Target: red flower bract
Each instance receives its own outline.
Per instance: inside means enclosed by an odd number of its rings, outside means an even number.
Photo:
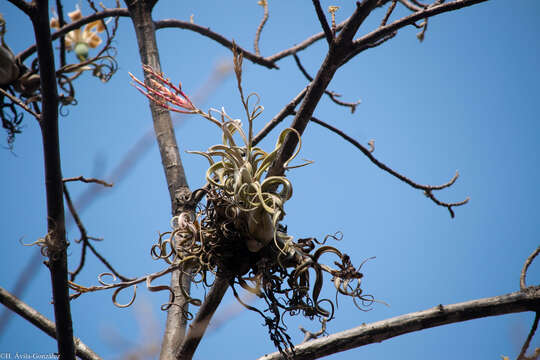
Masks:
[[[130,76],[135,82],[134,86],[149,99],[162,107],[174,112],[190,114],[195,112],[196,108],[186,94],[181,89],[181,84],[180,82],[177,88],[169,79],[164,78],[162,73],[158,73],[149,66],[147,65],[143,65],[144,71],[151,76],[147,84],[136,78],[133,74],[129,73]],[[136,85],[139,84],[142,88]]]

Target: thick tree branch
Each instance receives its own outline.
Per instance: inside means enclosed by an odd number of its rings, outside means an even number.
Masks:
[[[29,16],[33,16],[33,14],[36,10],[36,9],[35,5],[24,0],[9,0],[11,3],[22,11],[27,15]]]
[[[205,333],[211,319],[227,290],[229,286],[229,279],[216,276],[215,280],[209,292],[199,310],[195,318],[189,327],[189,330],[185,338],[183,343],[177,352],[176,357],[179,360],[191,360],[197,347]]]
[[[17,298],[0,286],[0,302],[8,308],[30,322],[51,337],[56,339],[56,329],[55,324],[36,310]],[[72,338],[75,346],[76,355],[85,360],[101,360],[101,358],[96,354],[85,344],[79,338]]]
[[[344,47],[349,45],[352,41],[358,30],[365,20],[369,15],[373,9],[377,6],[377,0],[365,0],[361,2],[357,1],[357,7],[355,11],[347,21],[345,25],[338,36],[337,41],[340,47]]]
[[[429,7],[412,15],[397,21],[389,25],[383,26],[371,33],[355,41],[352,40],[361,25],[373,9],[381,4],[374,0],[365,0],[361,3],[357,2],[357,9],[345,22],[339,34],[335,40],[335,46],[331,47],[299,109],[291,125],[298,133],[302,135],[321,97],[338,68],[355,55],[367,48],[377,46],[393,37],[399,28],[438,14],[473,5],[488,0],[460,0],[445,4]],[[283,165],[291,156],[295,150],[299,140],[297,136],[289,133],[277,158],[269,170],[269,176],[281,175],[284,170]],[[453,216],[452,206],[457,206],[463,203],[448,204],[447,208]],[[426,192],[427,196],[437,203],[430,192]]]
[[[42,100],[42,110],[40,122],[43,143],[47,208],[47,234],[44,238],[48,256],[48,265],[51,275],[54,308],[59,355],[64,360],[75,359],[75,351],[68,288],[67,256],[66,251],[68,245],[65,236],[65,227],[62,178],[58,126],[58,99],[53,51],[49,25],[48,1],[37,1],[37,10],[31,18],[34,29],[37,47],[37,52],[40,69],[40,81]]]
[[[536,287],[526,292],[516,292],[504,295],[464,302],[445,306],[439,305],[431,309],[407,314],[361,326],[295,346],[295,360],[308,360],[320,358],[328,355],[370,344],[377,343],[398,336],[425,329],[474,319],[513,313],[540,310],[540,288]],[[260,358],[260,360],[273,360],[284,359],[280,353],[273,353]]]
[[[184,210],[182,200],[191,197],[179,152],[174,130],[169,112],[154,103],[149,101],[157,140],[170,196],[173,216]],[[189,293],[191,280],[189,276],[185,275],[182,269],[176,269],[171,275],[171,288],[174,294],[173,302],[168,311],[164,336],[160,356],[161,360],[174,360],[174,352],[180,345],[184,338],[187,319],[182,315],[187,311],[186,299],[183,294]],[[155,33],[155,26],[151,16],[151,9],[155,2],[139,0],[125,0],[134,26],[139,48],[141,63],[149,66],[157,72],[161,71],[159,56]],[[149,74],[145,72],[145,80],[148,84],[150,79]]]
[[[308,91],[292,123],[291,128],[295,129],[300,135],[302,135],[316,107],[347,52],[353,37],[360,26],[372,10],[377,4],[377,0],[366,0],[361,3],[357,3],[357,7],[355,11],[344,24],[343,28],[335,41],[335,45],[330,47],[329,51],[315,78],[311,83]],[[286,137],[283,146],[276,160],[268,171],[268,176],[282,175],[284,171],[283,164],[291,157],[295,150],[299,140],[297,136],[290,134]]]

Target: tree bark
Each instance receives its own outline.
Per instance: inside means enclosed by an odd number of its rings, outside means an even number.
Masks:
[[[56,336],[60,357],[64,360],[75,359],[75,348],[73,340],[73,332],[69,298],[68,281],[67,257],[66,250],[68,246],[65,235],[65,223],[62,184],[62,178],[58,126],[58,99],[53,51],[49,23],[48,0],[39,0],[31,16],[37,45],[42,103],[42,109],[40,121],[44,155],[45,181],[47,205],[47,233],[44,246],[47,246],[48,264],[51,275],[52,288],[56,328]]]
[[[205,333],[211,319],[227,290],[229,286],[229,279],[216,276],[214,283],[199,310],[195,318],[189,326],[189,330],[182,345],[178,350],[176,357],[179,360],[191,360],[199,344]]]
[[[422,311],[403,315],[369,324],[364,324],[358,327],[334,334],[329,336],[304,343],[295,347],[295,360],[308,360],[320,358],[329,355],[373,343],[377,343],[398,336],[421,330],[453,323],[491,316],[529,311],[540,312],[540,287],[532,288],[522,291],[503,295],[464,302],[445,306],[441,305]],[[282,355],[277,352],[262,357],[258,360],[274,360],[283,359]]]
[[[172,211],[173,216],[184,210],[182,200],[187,198],[190,193],[179,153],[174,130],[171,120],[170,113],[166,110],[149,101],[155,131],[170,196]],[[183,286],[186,292],[189,293],[190,287],[190,277],[183,274],[182,270],[175,270],[171,276],[171,287],[175,295],[173,302],[168,311],[165,331],[161,347],[160,360],[174,360],[174,350],[179,348],[185,336],[186,320],[183,314],[188,308],[180,287]],[[138,43],[140,56],[142,64],[148,65],[158,72],[161,71],[159,56],[155,34],[155,27],[152,19],[151,12],[155,1],[145,0],[126,0],[126,4],[133,23]],[[145,73],[145,82],[149,81]]]

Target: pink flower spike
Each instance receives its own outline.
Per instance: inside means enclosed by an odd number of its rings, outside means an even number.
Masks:
[[[164,78],[163,75],[156,72],[148,65],[143,65],[144,71],[150,76],[147,84],[136,78],[133,74],[129,73],[129,75],[135,82],[134,86],[149,99],[158,105],[171,111],[180,113],[191,114],[195,112],[196,108],[188,97],[181,89],[181,82],[178,87],[177,87],[172,84],[169,79]],[[135,84],[137,84],[143,87],[141,88]]]

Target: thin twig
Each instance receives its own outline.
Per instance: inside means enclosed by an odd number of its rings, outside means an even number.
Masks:
[[[422,10],[422,8],[417,6],[413,4],[407,0],[399,0],[400,3],[410,10],[415,12],[418,11]]]
[[[174,264],[163,270],[136,278],[125,281],[114,283],[105,283],[102,279],[103,275],[112,275],[108,273],[101,274],[99,278],[101,285],[95,286],[83,286],[70,282],[70,288],[77,292],[71,295],[70,298],[75,298],[79,296],[84,293],[100,291],[112,289],[118,289],[122,290],[129,287],[145,282],[148,284],[152,281],[163,276],[172,272],[180,268],[182,266],[179,264]],[[165,288],[170,288],[167,286],[162,287],[158,290],[165,290]],[[152,286],[146,286],[152,291]],[[131,300],[130,306],[132,302]]]
[[[264,12],[263,17],[256,31],[255,37],[254,40],[254,49],[256,56],[260,56],[259,42],[262,31],[269,17],[268,4],[268,0],[261,0],[257,3],[262,6],[263,6]]]
[[[342,131],[329,124],[314,117],[310,120],[326,128],[340,136],[356,147],[373,163],[378,167],[392,175],[416,189],[423,190],[427,197],[428,197],[439,206],[446,207],[449,211],[452,219],[455,215],[452,207],[460,206],[465,204],[469,201],[469,197],[460,202],[452,203],[448,203],[442,202],[435,197],[432,192],[435,191],[447,188],[453,185],[457,179],[459,175],[457,171],[453,178],[445,184],[439,185],[427,185],[419,184],[389,167],[373,156],[372,152],[357,141]]]
[[[0,89],[0,93],[1,93],[6,96],[16,104],[22,108],[24,110],[29,113],[33,116],[39,121],[40,121],[40,115],[35,112],[28,107],[23,101],[1,88]]]
[[[89,237],[86,241],[88,247],[101,262],[116,276],[123,281],[130,281],[134,278],[130,278],[120,275],[106,259],[98,252],[90,242],[90,238]]]
[[[172,28],[178,28],[190,30],[196,32],[217,42],[232,51],[233,47],[233,41],[229,40],[222,35],[213,31],[206,27],[175,19],[164,19],[166,20],[155,21],[155,29]],[[242,54],[247,59],[254,63],[264,66],[271,69],[278,69],[279,67],[272,61],[250,52],[242,48],[235,44],[238,53]]]
[[[51,40],[55,40],[73,30],[78,29],[83,26],[94,21],[110,17],[128,17],[129,15],[127,9],[123,8],[117,8],[113,9],[109,9],[98,12],[82,18],[79,20],[68,24],[51,34]],[[15,57],[21,62],[22,62],[26,59],[36,51],[36,45],[33,45],[21,52]]]
[[[529,267],[534,260],[536,256],[540,253],[540,245],[534,252],[529,255],[524,264],[521,272],[520,281],[520,288],[523,292],[527,287],[526,282],[526,277],[527,271]]]
[[[384,17],[381,22],[380,27],[385,26],[388,20],[396,6],[397,2],[397,0],[392,0],[392,2],[387,11]]]
[[[540,307],[540,288],[529,292],[518,292],[487,298],[480,299],[449,305],[439,305],[431,309],[407,314],[368,324],[363,325],[295,346],[295,360],[312,360],[351,349],[374,343],[378,343],[391,338],[421,330],[454,323],[492,316],[529,311],[534,311]],[[284,359],[281,353],[277,352],[262,357],[258,360],[273,360]]]
[[[321,7],[320,2],[319,0],[312,0],[313,5],[315,8],[317,16],[322,27],[327,41],[330,46],[333,44],[334,38],[332,31],[329,25],[325,15]]]
[[[429,6],[427,5],[422,3],[416,0],[411,0],[411,2],[418,6],[422,8],[426,8]]]
[[[286,57],[305,49],[317,41],[325,37],[324,32],[320,32],[309,37],[293,47],[283,50],[271,56],[265,58],[257,55],[237,46],[239,51],[246,58],[254,63],[270,68],[280,68],[274,63]],[[156,29],[171,28],[178,28],[190,30],[212,39],[216,41],[232,51],[232,42],[221,35],[199,25],[174,19],[164,19],[154,23]],[[55,40],[71,31],[79,28],[94,21],[110,17],[129,17],[129,13],[127,9],[123,8],[115,8],[101,11],[97,13],[84,17],[79,20],[66,25],[52,34],[52,40]],[[34,44],[17,55],[16,58],[22,62],[36,51],[36,46]],[[341,30],[346,22],[344,21],[336,26],[336,32]]]
[[[60,50],[59,48],[60,67],[62,67],[66,65],[66,51],[65,38],[63,35],[60,39]],[[59,27],[62,28],[66,23],[64,17],[63,7],[62,4],[61,0],[56,0],[56,10],[58,17]]]
[[[360,100],[353,102],[345,102],[338,99],[341,95],[333,91],[325,90],[325,94],[327,94],[333,102],[341,106],[348,107],[351,109],[351,113],[355,112],[356,108],[361,102]],[[302,64],[297,54],[292,54],[298,67],[302,73],[310,82],[314,80],[312,77],[306,70]]]
[[[352,43],[354,37],[359,28],[377,4],[377,0],[366,0],[362,2],[358,2],[354,12],[345,23],[340,33],[335,39],[335,43],[327,54],[323,62],[309,88],[290,127],[295,130],[295,135],[289,133],[284,140],[283,145],[278,153],[277,157],[267,172],[267,176],[280,176],[285,172],[284,165],[291,157],[296,150],[300,138],[307,126],[315,109],[328,86],[334,75],[341,65]]]
[[[317,41],[326,37],[324,31],[319,33],[315,34],[304,40],[297,45],[287,49],[281,51],[273,55],[265,58],[271,62],[276,62],[281,59],[294,54],[300,51],[305,49]],[[336,32],[341,30],[344,26],[347,20],[346,20],[336,26]]]
[[[320,330],[314,333],[307,330],[300,326],[300,330],[304,333],[304,338],[302,342],[303,343],[304,343],[311,340],[316,339],[323,335],[326,331],[326,327],[327,319],[323,318]]]
[[[305,95],[309,87],[306,87],[298,94],[272,119],[268,122],[265,125],[253,139],[253,145],[255,145],[261,141],[267,134],[289,115],[293,114],[296,107],[301,101]]]
[[[431,17],[436,15],[470,6],[487,1],[488,0],[459,0],[439,5],[421,10],[395,21],[392,23],[381,27],[361,37],[353,42],[352,52],[358,53],[358,49],[362,49],[365,45],[373,43],[398,30],[406,26],[414,24],[417,21]]]
[[[381,45],[387,41],[393,38],[398,34],[397,30],[395,31],[385,35],[381,38],[371,43],[367,43],[360,47],[355,48],[355,50],[350,52],[344,58],[341,64],[342,65],[344,64],[365,50],[377,47]]]
[[[94,254],[112,273],[123,281],[129,281],[134,279],[123,276],[117,272],[114,268],[93,246],[89,241],[97,238],[89,237],[87,231],[82,222],[72,202],[71,197],[67,188],[64,183],[63,189],[66,202],[72,216],[78,228],[81,235],[79,242],[83,243],[82,244],[81,256],[80,260],[79,265],[74,271],[70,273],[70,280],[74,281],[76,277],[80,272],[84,266],[86,257],[86,248],[88,247]]]
[[[63,183],[75,181],[80,181],[86,183],[95,183],[100,184],[106,187],[113,187],[113,183],[109,183],[103,180],[98,179],[94,178],[86,178],[82,176],[78,176],[78,177],[65,178],[61,181],[65,182]]]
[[[426,31],[427,31],[428,25],[428,18],[426,18],[420,25],[421,31],[416,35],[419,41],[421,42],[424,40]]]
[[[537,329],[540,318],[540,312],[536,312],[534,321],[530,331],[523,345],[519,355],[518,354],[517,360],[527,360],[526,353],[532,339]]]

